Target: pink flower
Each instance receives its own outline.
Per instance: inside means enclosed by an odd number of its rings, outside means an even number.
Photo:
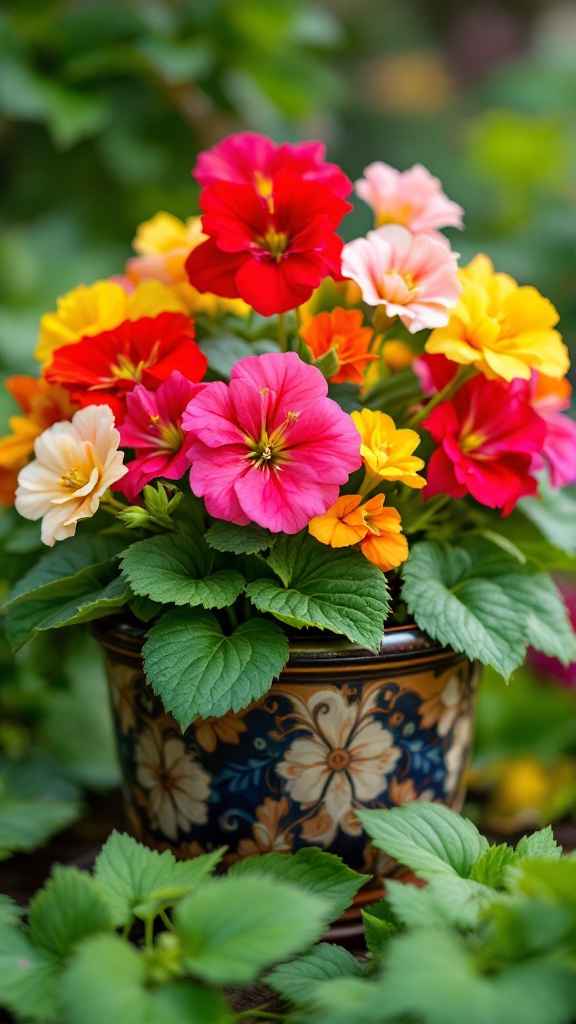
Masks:
[[[100,499],[107,489],[128,472],[123,465],[123,452],[118,451],[120,436],[114,425],[114,419],[111,409],[105,405],[87,407],[76,412],[71,421],[58,422],[42,433],[34,443],[35,459],[20,471],[15,501],[15,506],[20,515],[31,520],[42,519],[41,540],[49,546],[54,546],[55,542],[74,535],[78,520],[92,517],[98,509]]]
[[[566,667],[556,659],[530,648],[528,652],[529,663],[537,672],[554,680],[576,692],[576,660]],[[564,602],[566,606],[572,627],[576,632],[576,587],[572,582],[561,579],[558,583]]]
[[[121,445],[136,449],[136,458],[127,464],[128,474],[119,488],[132,503],[144,486],[152,480],[161,477],[176,481],[183,476],[189,465],[188,453],[189,441],[182,432],[182,418],[189,401],[205,385],[191,384],[179,371],[173,371],[166,381],[162,383],[156,392],[150,391],[139,383],[127,397],[127,415],[120,429]]]
[[[193,463],[190,478],[192,491],[205,499],[207,511],[215,517],[243,525],[254,522],[275,532],[298,533],[315,516],[323,513],[333,505],[339,493],[339,488],[360,465],[360,438],[351,418],[333,401],[327,398],[327,383],[319,370],[303,363],[295,353],[281,353],[243,358],[233,368],[229,386],[220,381],[208,384],[190,401],[182,425],[190,434],[189,456]]]
[[[348,196],[352,189],[352,183],[336,164],[324,162],[326,148],[322,142],[303,142],[293,145],[285,143],[278,146],[270,139],[257,133],[247,132],[230,136],[209,150],[199,154],[193,174],[200,185],[204,186],[223,181],[253,185],[264,195],[269,194],[272,177],[279,171],[289,171],[306,181],[315,182],[324,186],[340,198]]]
[[[425,235],[414,235],[406,228],[396,225],[388,225],[368,233],[367,238],[359,238],[345,245],[342,254],[342,275],[353,280],[360,286],[364,301],[371,306],[384,305],[388,317],[398,316],[412,334],[423,329],[446,325],[449,319],[447,310],[455,305],[462,290],[457,274],[457,255],[443,244]]]
[[[538,470],[547,462],[550,472],[550,482],[553,488],[560,488],[576,481],[576,422],[568,416],[561,414],[570,407],[571,385],[566,379],[556,379],[548,377],[533,370],[529,382],[514,380],[511,386],[527,399],[546,425],[546,435],[541,453],[534,456],[533,469]]]
[[[417,164],[407,171],[401,172],[382,162],[373,162],[364,171],[365,176],[355,183],[356,194],[374,210],[377,226],[390,223],[402,224],[416,234],[425,234],[446,244],[446,240],[436,229],[449,226],[462,228],[463,209],[444,194],[440,181],[421,165]]]
[[[427,468],[427,486],[422,492],[425,499],[444,493],[460,499],[468,493],[482,504],[503,509],[503,514],[510,512],[521,497],[536,493],[537,482],[531,474],[533,453],[541,451],[545,435],[545,424],[526,401],[501,384],[479,375],[461,387],[451,401],[446,401],[437,406],[423,423],[439,446],[433,454]]]

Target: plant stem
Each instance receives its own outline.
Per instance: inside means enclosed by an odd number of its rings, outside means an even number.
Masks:
[[[441,390],[434,394],[428,403],[422,408],[414,413],[407,424],[410,429],[422,422],[437,405],[448,399],[465,383],[477,373],[475,366],[460,366],[454,377]]]
[[[134,919],[130,918],[125,924],[122,931],[122,938],[127,940],[129,936],[132,929],[133,921]]]
[[[280,346],[282,352],[286,352],[287,350],[286,318],[284,313],[280,313],[278,317],[278,342]]]
[[[100,500],[100,504],[111,511],[119,511],[123,512],[129,506],[113,497],[109,489]]]
[[[366,470],[364,478],[357,492],[361,495],[363,499],[367,497],[369,493],[378,487],[382,482],[381,477],[370,475]]]
[[[175,930],[172,922],[165,911],[161,911],[159,916],[167,929],[171,932]]]
[[[430,501],[424,511],[412,523],[408,522],[403,524],[403,530],[406,535],[420,531],[431,522],[439,511],[451,500],[449,495],[441,494]]]
[[[249,1009],[236,1014],[236,1020],[243,1020],[253,1018],[255,1017],[267,1020],[285,1020],[286,1016],[287,1015],[265,1010],[266,1003],[261,1006],[253,1009]]]

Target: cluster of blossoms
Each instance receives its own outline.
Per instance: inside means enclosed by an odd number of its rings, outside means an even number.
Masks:
[[[509,513],[522,497],[536,494],[544,470],[555,488],[576,479],[576,424],[565,414],[570,402],[567,350],[556,329],[556,309],[532,287],[520,286],[481,254],[462,270],[441,228],[461,228],[463,210],[444,195],[439,181],[420,165],[401,173],[380,162],[369,165],[355,192],[374,212],[375,228],[345,245],[336,232],[350,205],[351,182],[338,166],[326,162],[322,143],[276,144],[257,133],[233,136],[199,156],[195,170],[202,216],[183,221],[161,212],[139,228],[124,274],[70,291],[42,318],[37,353],[41,378],[14,377],[6,383],[23,412],[10,420],[11,434],[0,441],[0,499],[30,519],[42,519],[42,539],[49,545],[74,534],[78,520],[92,516],[102,500],[112,507],[141,504],[143,487],[154,481],[188,484],[213,518],[290,535],[306,529],[321,543],[337,548],[354,546],[386,573],[409,556],[400,513],[411,490],[422,504],[436,498],[438,509],[453,497]],[[265,353],[238,359],[228,377],[210,362],[210,337],[219,330],[224,339],[235,333],[243,344],[266,337]],[[416,394],[393,419],[378,394],[394,394],[395,375],[401,372],[416,383]]]

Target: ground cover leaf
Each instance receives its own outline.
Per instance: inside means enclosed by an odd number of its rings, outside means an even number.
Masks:
[[[429,879],[439,874],[455,874],[467,879],[475,863],[488,849],[488,842],[470,821],[440,804],[411,803],[386,810],[366,810],[357,812],[357,816],[370,836],[374,845],[424,878]]]
[[[55,957],[65,958],[76,942],[88,935],[100,932],[111,932],[114,928],[110,906],[95,880],[88,874],[75,868],[56,865],[50,878],[30,903],[29,912],[30,939],[33,943],[44,948]]]
[[[184,895],[206,878],[214,869],[222,857],[224,850],[219,850],[185,861],[177,861],[170,851],[158,852],[145,847],[130,836],[113,831],[95,861],[94,878],[111,906],[115,925],[122,926],[134,916],[142,918],[152,917]]]
[[[321,895],[329,904],[329,921],[333,920],[340,916],[350,905],[354,896],[370,876],[358,873],[343,863],[339,857],[314,847],[299,849],[295,854],[287,855],[273,852],[238,861],[230,870],[231,876],[263,875],[267,877],[296,884],[309,892]]]
[[[305,949],[320,937],[325,925],[328,906],[325,899],[286,882],[263,876],[230,876],[208,879],[177,904],[173,917],[186,965],[194,975],[214,984],[244,984],[255,980],[262,970]]]

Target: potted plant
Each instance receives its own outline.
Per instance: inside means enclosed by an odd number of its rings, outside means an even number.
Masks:
[[[229,862],[255,853],[319,846],[342,855],[354,868],[378,868],[356,812],[415,801],[461,802],[478,662],[491,664],[506,677],[522,662],[527,644],[567,663],[574,655],[574,634],[549,571],[562,563],[559,501],[575,507],[558,489],[573,479],[576,426],[563,412],[569,402],[568,353],[557,331],[555,307],[532,287],[519,285],[481,254],[461,270],[441,227],[461,227],[462,212],[423,166],[401,173],[379,162],[368,166],[355,191],[375,211],[375,230],[345,245],[335,232],[349,209],[350,181],[315,142],[279,146],[257,134],[240,134],[201,154],[195,167],[203,221],[158,214],[139,228],[125,274],[72,290],[41,321],[38,380],[22,376],[6,382],[23,410],[0,445],[3,491],[24,519],[41,522],[41,541],[51,548],[24,573],[8,602],[7,630],[15,650],[40,631],[100,619],[94,630],[106,649],[133,829],[145,841],[188,858],[226,843]]]

